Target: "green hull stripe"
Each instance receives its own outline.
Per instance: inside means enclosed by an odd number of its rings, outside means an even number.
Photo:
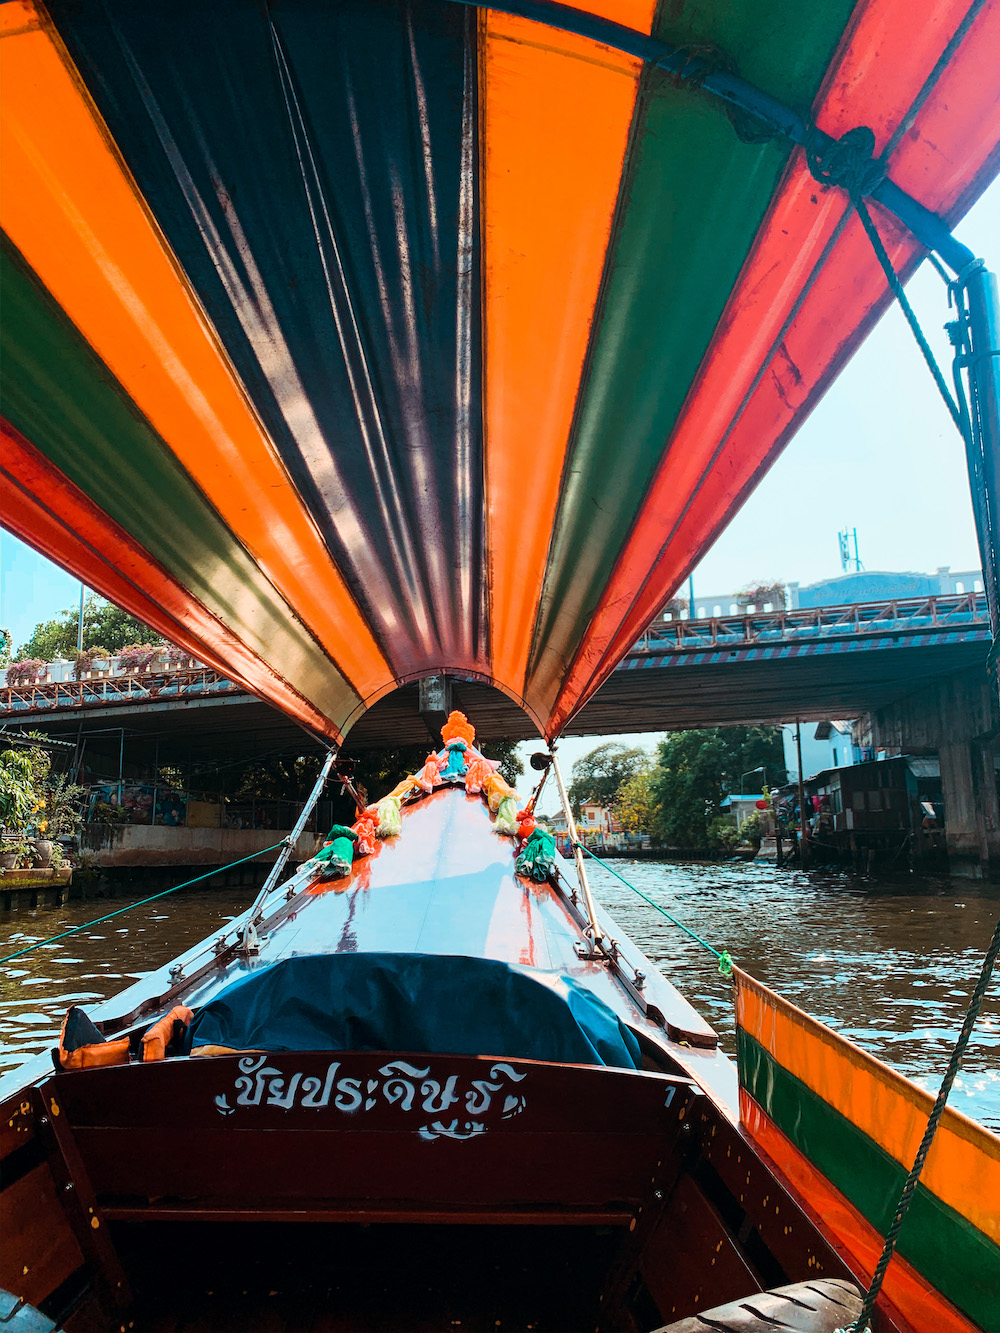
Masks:
[[[783,1067],[749,1034],[738,1028],[737,1037],[740,1083],[793,1145],[837,1187],[882,1236],[890,1225],[908,1171],[868,1136]],[[952,1303],[985,1329],[1000,1329],[1000,1248],[962,1216],[919,1183],[898,1240],[897,1252]]]
[[[528,692],[550,707],[599,601],[770,203],[788,157],[787,145],[741,143],[720,105],[694,90],[675,87],[670,77],[654,70],[644,73],[634,124],[631,168],[621,185],[619,208],[563,478],[563,487],[534,634]],[[661,7],[653,35],[670,42],[718,45],[735,58],[742,76],[803,109],[811,103],[854,6],[851,0],[827,0],[790,8],[784,0],[761,0],[741,7],[685,0]]]
[[[356,693],[295,616],[118,384],[4,236],[0,272],[5,301],[3,349],[5,415],[18,430],[107,515],[131,534],[173,577],[266,662],[281,661],[302,692],[322,713],[340,725],[359,702]]]

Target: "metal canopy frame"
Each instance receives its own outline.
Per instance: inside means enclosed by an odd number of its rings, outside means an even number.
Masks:
[[[497,11],[534,21],[593,40],[633,56],[676,77],[680,82],[702,91],[767,127],[776,136],[780,135],[822,157],[830,153],[839,142],[802,117],[800,113],[735,74],[722,69],[709,58],[684,46],[669,44],[608,19],[550,0],[449,0],[469,7]],[[957,274],[976,259],[971,250],[954,237],[944,221],[886,177],[878,175],[876,159],[870,188],[862,191],[896,216],[926,248],[933,251]],[[982,4],[974,4],[955,38],[962,36]]]

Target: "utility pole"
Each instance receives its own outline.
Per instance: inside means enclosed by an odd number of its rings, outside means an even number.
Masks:
[[[696,617],[694,598],[693,572],[689,577],[689,619],[695,619]]]
[[[84,620],[84,600],[85,590],[83,582],[81,580],[78,623],[77,646],[78,652],[83,650]]]

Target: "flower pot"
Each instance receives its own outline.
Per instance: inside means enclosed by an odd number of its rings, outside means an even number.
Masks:
[[[13,851],[0,852],[0,869],[7,870],[14,870],[17,860],[17,853]]]
[[[53,848],[52,841],[46,838],[39,838],[34,840],[33,846],[35,858],[40,868],[47,868],[51,860]]]

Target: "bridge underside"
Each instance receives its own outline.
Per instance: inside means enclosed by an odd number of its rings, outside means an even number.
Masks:
[[[982,667],[988,645],[972,637],[963,641],[849,651],[816,651],[790,656],[788,648],[772,647],[633,654],[566,728],[566,735],[596,735],[673,730],[710,726],[854,717],[886,706],[935,681]],[[234,764],[258,755],[302,753],[316,744],[296,723],[252,695],[234,694],[225,697],[11,713],[5,710],[2,720],[8,728],[43,728],[49,736],[73,743],[86,736],[88,756],[107,755],[116,766],[123,727],[127,762],[174,763],[213,759],[224,753]],[[417,685],[407,685],[385,698],[366,713],[350,733],[344,753],[378,747],[429,744],[434,719],[421,716]],[[481,682],[452,681],[452,704],[466,712],[482,740],[523,740],[537,735],[527,715],[510,699]]]

